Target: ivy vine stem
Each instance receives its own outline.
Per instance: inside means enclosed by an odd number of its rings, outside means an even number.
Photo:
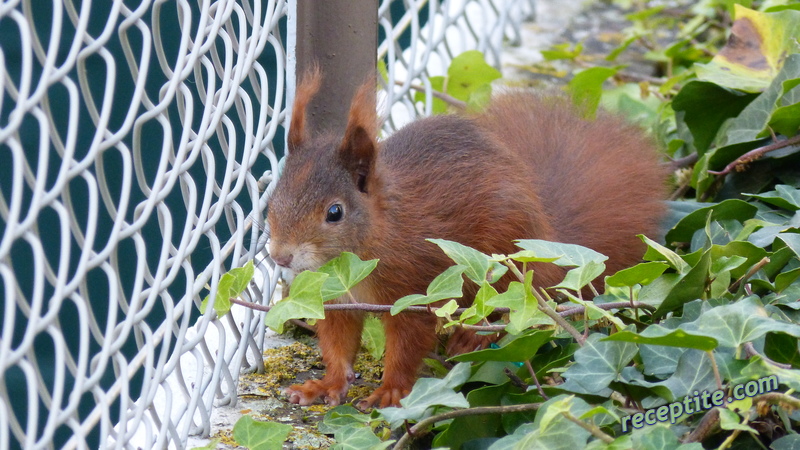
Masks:
[[[754,161],[760,158],[765,154],[769,152],[794,145],[800,144],[800,135],[794,136],[794,137],[780,141],[749,151],[729,164],[721,171],[716,171],[708,170],[708,173],[713,175],[722,176],[726,175],[738,167]]]
[[[545,393],[531,364],[529,360],[526,360],[525,363],[526,368],[530,374],[534,382],[539,393],[545,400],[549,400],[549,397]]]
[[[708,436],[718,428],[720,420],[719,412],[719,408],[712,408],[703,416],[698,425],[686,438],[681,441],[684,444],[704,441]]]
[[[710,359],[718,390],[722,390],[723,388],[722,381],[718,366],[716,361],[712,350],[708,350],[706,353]]]
[[[445,93],[434,90],[436,89],[431,89],[431,93],[433,97],[437,98],[462,111],[467,109],[467,103],[453,97]],[[409,84],[408,87],[413,90],[421,92],[426,92],[426,88],[423,86],[415,84]],[[395,84],[398,86],[405,86],[405,82],[396,79]]]
[[[600,428],[595,425],[587,423],[574,416],[568,412],[563,412],[564,417],[588,431],[594,436],[603,441],[604,443],[609,444],[613,443],[615,439],[611,436],[602,431]]]
[[[565,330],[574,337],[576,341],[580,346],[584,345],[586,339],[573,325],[568,322],[546,302],[540,293],[535,289],[531,289],[532,294],[537,299],[539,310],[543,312],[551,318],[559,326]]]
[[[486,406],[455,410],[450,411],[429,417],[420,421],[409,429],[395,444],[394,448],[399,449],[405,448],[409,443],[411,439],[434,424],[438,422],[458,417],[478,415],[495,414],[503,414],[537,410],[541,407],[543,403],[528,403],[524,404],[497,406]]]
[[[748,357],[758,356],[764,361],[770,364],[783,369],[792,369],[792,366],[789,364],[780,363],[773,360],[758,352],[753,345],[752,342],[747,342],[742,345]]]

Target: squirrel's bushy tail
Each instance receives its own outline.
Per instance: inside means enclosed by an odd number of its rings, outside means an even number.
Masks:
[[[529,165],[531,177],[559,241],[584,245],[609,256],[608,273],[636,263],[641,258],[644,246],[635,235],[644,234],[653,237],[658,234],[660,222],[665,212],[667,170],[660,160],[655,143],[644,131],[611,115],[600,112],[595,120],[576,120],[577,111],[566,98],[516,92],[497,96],[477,121]]]

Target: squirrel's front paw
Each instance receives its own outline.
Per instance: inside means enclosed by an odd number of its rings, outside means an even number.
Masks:
[[[341,401],[346,395],[348,387],[347,383],[330,383],[323,379],[321,380],[308,380],[302,385],[291,385],[285,392],[289,399],[290,403],[298,404],[302,406],[307,406],[315,402],[318,398],[322,397],[326,404],[333,406],[339,405]]]

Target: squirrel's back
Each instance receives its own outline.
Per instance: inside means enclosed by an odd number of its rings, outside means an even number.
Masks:
[[[633,264],[641,257],[644,247],[637,234],[655,235],[664,210],[666,170],[660,165],[654,144],[641,130],[605,113],[593,120],[582,119],[566,99],[527,93],[514,93],[497,96],[482,114],[471,116],[438,116],[420,120],[398,131],[382,144],[378,157],[377,173],[384,182],[380,192],[386,197],[381,204],[390,229],[381,230],[376,237],[379,243],[400,241],[386,240],[386,234],[424,246],[423,238],[434,237],[454,240],[488,253],[515,251],[510,240],[536,238],[584,245],[609,256],[608,273]]]
[[[665,212],[667,170],[660,163],[655,144],[642,130],[620,118],[601,112],[595,120],[580,119],[576,108],[562,97],[545,97],[532,93],[515,93],[496,97],[477,121],[482,127],[519,158],[520,164],[525,164],[532,175],[532,182],[555,231],[555,240],[587,246],[610,257],[607,264],[610,272],[633,264],[641,258],[645,246],[635,235],[644,234],[652,237],[658,233],[660,220]]]

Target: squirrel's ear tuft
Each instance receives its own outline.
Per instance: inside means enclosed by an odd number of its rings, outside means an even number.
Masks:
[[[377,137],[378,121],[376,109],[376,81],[372,78],[359,88],[353,99],[344,136],[339,149],[341,159],[345,167],[350,171],[359,190],[366,193],[368,179],[372,175],[377,154]]]
[[[309,102],[318,91],[320,87],[322,76],[319,66],[315,65],[304,74],[297,86],[288,137],[288,143],[289,151],[293,151],[302,145],[303,142],[308,139],[308,133],[306,129],[306,110]]]

